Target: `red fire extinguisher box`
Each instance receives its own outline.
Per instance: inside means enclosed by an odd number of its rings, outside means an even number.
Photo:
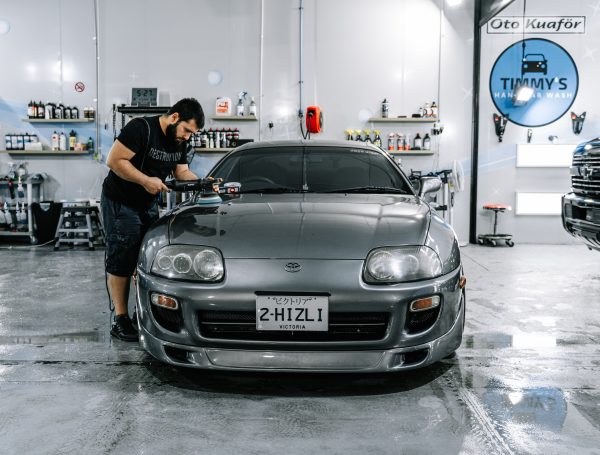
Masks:
[[[323,116],[321,110],[318,106],[308,106],[306,114],[306,125],[308,133],[318,133],[322,131],[323,125]]]

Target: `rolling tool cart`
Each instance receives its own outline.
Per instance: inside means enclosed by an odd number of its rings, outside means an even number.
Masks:
[[[99,207],[87,204],[77,203],[64,203],[61,212],[55,236],[54,251],[58,250],[61,243],[69,244],[71,248],[77,243],[87,243],[90,250],[95,250],[95,244],[105,245],[105,235],[102,223],[100,217]]]

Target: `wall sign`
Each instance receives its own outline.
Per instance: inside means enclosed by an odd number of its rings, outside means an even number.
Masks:
[[[547,125],[558,119],[568,111],[575,100],[578,89],[578,72],[574,61],[567,51],[553,41],[539,38],[531,38],[523,41],[518,41],[503,51],[494,64],[490,76],[489,86],[492,99],[497,109],[503,114],[508,116],[511,122],[521,126],[534,127]],[[524,105],[515,105],[512,100],[516,90],[522,85],[534,88],[533,98]]]
[[[585,34],[586,16],[502,16],[496,17],[487,22],[487,33],[490,34],[554,34]]]

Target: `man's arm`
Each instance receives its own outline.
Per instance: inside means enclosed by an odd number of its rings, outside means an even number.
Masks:
[[[175,179],[180,180],[196,180],[199,178],[188,168],[190,167],[186,164],[178,164],[175,169],[174,174]]]
[[[118,140],[115,141],[107,158],[107,166],[120,177],[125,180],[141,185],[149,193],[155,195],[162,191],[168,191],[168,189],[160,179],[156,177],[150,177],[135,168],[130,161],[136,154]]]

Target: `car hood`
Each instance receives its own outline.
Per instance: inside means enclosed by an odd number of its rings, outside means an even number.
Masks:
[[[424,245],[430,220],[430,208],[414,196],[405,195],[353,194],[308,194],[271,195],[249,194],[224,202],[217,207],[210,208],[199,205],[182,207],[171,215],[169,234],[170,244],[180,244],[213,246],[220,249],[225,258],[269,258],[364,259],[371,249],[381,246]]]

